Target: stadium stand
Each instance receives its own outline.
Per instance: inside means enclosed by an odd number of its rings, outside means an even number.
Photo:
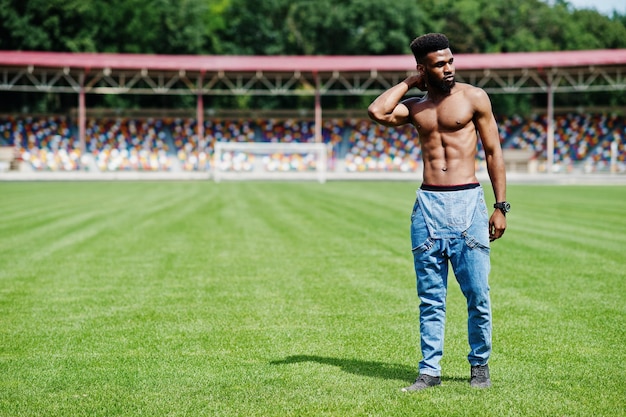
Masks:
[[[623,146],[623,138],[626,137],[625,119],[616,115],[567,113],[555,116],[555,138],[554,157],[557,164],[557,169],[569,171],[582,164],[586,172],[607,170],[610,164],[611,154],[610,148],[613,141],[619,143],[617,160],[623,162],[624,157]],[[546,131],[547,121],[545,115],[534,115],[525,122],[520,123],[514,122],[517,128],[512,130],[510,135],[504,136],[503,149],[521,149],[530,150],[535,159],[541,160],[546,158]],[[508,121],[502,124],[508,126]]]
[[[166,171],[171,170],[171,159],[169,155],[169,147],[163,121],[159,119],[150,119],[139,120],[122,118],[120,119],[90,119],[87,124],[86,135],[86,151],[93,156],[95,164],[100,171],[136,170],[149,171]]]
[[[0,119],[0,134],[7,145],[13,146],[18,154],[18,158],[24,161],[34,170],[61,170],[68,171],[80,169],[81,152],[76,145],[76,135],[73,134],[69,120],[63,116],[47,116],[19,118],[8,116]]]
[[[37,171],[209,171],[215,142],[262,142],[311,143],[315,141],[314,121],[291,118],[220,119],[211,118],[204,121],[204,138],[198,138],[195,118],[132,117],[100,117],[87,119],[85,150],[79,145],[76,122],[67,116],[23,116],[0,115],[0,146],[13,148],[25,169]],[[324,119],[321,136],[323,142],[331,145],[330,169],[348,172],[414,172],[419,169],[421,152],[416,134],[411,125],[395,128],[385,127],[366,119],[352,118]],[[618,171],[626,173],[626,118],[614,114],[569,112],[555,115],[554,169],[558,171],[603,172],[616,165]],[[526,171],[529,159],[539,171],[545,168],[547,119],[545,113],[528,116],[497,116],[505,155],[512,155],[510,169]],[[266,170],[311,170],[301,155],[291,155],[297,160],[285,160],[285,156],[277,154],[264,161]],[[249,170],[252,163],[246,154],[228,155],[231,170]],[[484,169],[484,153],[479,143],[477,169]]]
[[[348,138],[349,148],[345,155],[346,169],[351,172],[375,171],[384,172],[395,171],[408,172],[415,171],[419,166],[419,160],[421,153],[417,139],[417,135],[413,127],[409,125],[396,128],[386,127],[368,120],[352,121],[349,137]]]

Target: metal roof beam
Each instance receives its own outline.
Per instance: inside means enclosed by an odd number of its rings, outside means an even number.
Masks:
[[[246,72],[230,72],[220,71],[203,74],[196,72],[179,71],[117,70],[107,68],[97,71],[78,71],[66,67],[51,69],[28,67],[0,67],[0,91],[78,93],[81,87],[80,76],[84,75],[84,91],[88,94],[145,94],[172,95],[200,94],[211,95],[281,95],[292,96],[315,95],[315,82],[312,72],[291,71],[271,72],[266,71]],[[548,88],[548,76],[552,76],[554,92],[623,91],[626,83],[624,66],[587,66],[572,68],[529,68],[501,70],[457,70],[457,80],[479,86],[492,94],[512,94],[546,92]],[[382,71],[357,72],[336,70],[318,73],[321,95],[334,96],[376,95],[410,75],[411,71]],[[417,90],[410,94],[420,94]]]

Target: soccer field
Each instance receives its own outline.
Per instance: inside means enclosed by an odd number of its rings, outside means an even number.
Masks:
[[[490,363],[493,387],[487,390],[470,390],[464,299],[454,278],[450,280],[442,386],[411,395],[399,391],[415,379],[419,352],[418,306],[409,235],[409,217],[418,184],[403,182],[303,182],[54,182],[0,183],[0,416],[419,416],[626,416],[626,186],[563,186],[509,185],[508,198],[513,206],[504,238],[492,244],[491,288],[494,319],[494,352]],[[485,186],[489,207],[494,202],[490,186]]]

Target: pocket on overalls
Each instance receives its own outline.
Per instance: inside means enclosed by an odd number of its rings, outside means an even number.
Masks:
[[[490,251],[490,247],[488,243],[483,243],[478,239],[466,231],[462,233],[466,244],[470,249],[474,250],[476,249],[481,251],[488,255],[489,255]]]
[[[424,253],[429,251],[433,246],[435,242],[432,238],[428,237],[424,242],[416,246],[412,246],[412,251],[414,254],[417,253]]]

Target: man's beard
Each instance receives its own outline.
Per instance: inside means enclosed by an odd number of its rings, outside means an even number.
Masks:
[[[453,79],[451,83],[447,83],[445,80],[441,80],[432,78],[431,74],[427,73],[427,77],[428,85],[439,90],[444,93],[449,93],[454,86],[455,84],[455,80]]]

